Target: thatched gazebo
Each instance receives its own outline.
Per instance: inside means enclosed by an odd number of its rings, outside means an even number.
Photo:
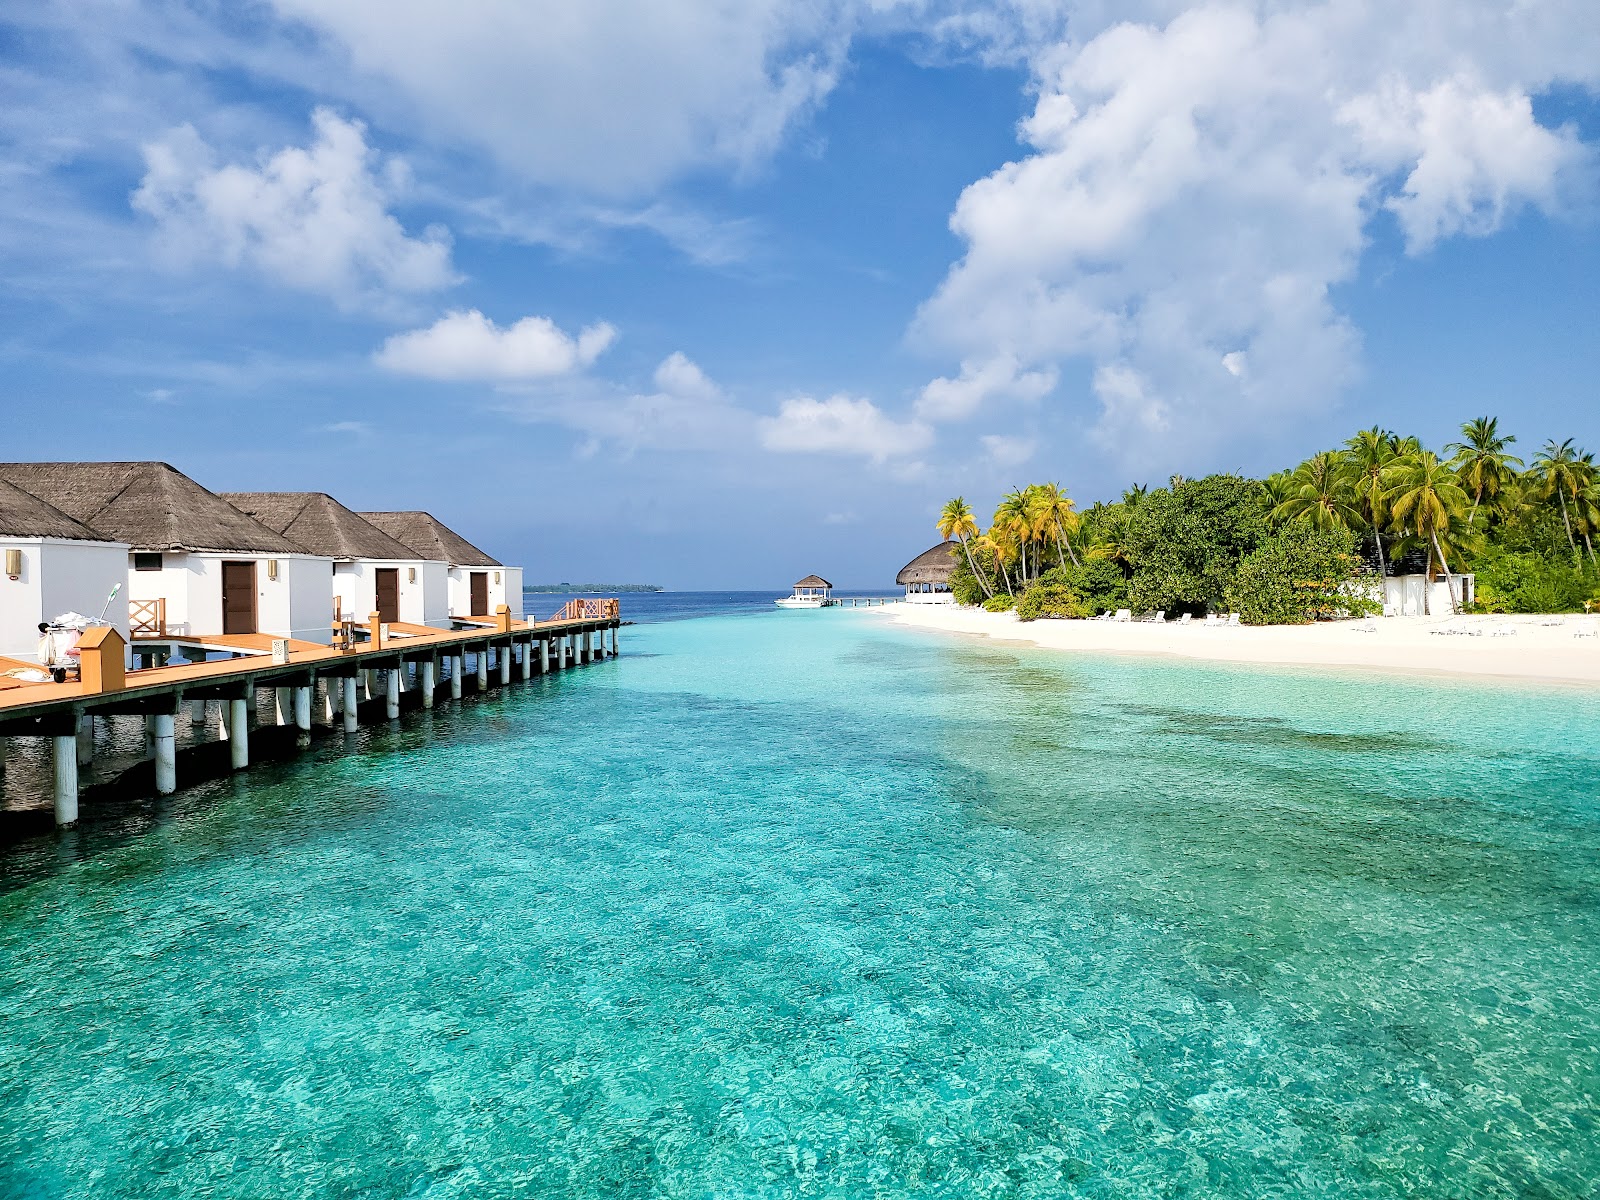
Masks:
[[[922,603],[949,604],[955,602],[950,587],[950,577],[957,563],[959,544],[954,541],[944,541],[919,554],[897,574],[896,583],[906,588],[905,600],[910,603]]]

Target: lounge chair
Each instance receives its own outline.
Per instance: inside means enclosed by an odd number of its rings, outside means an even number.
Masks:
[[[1518,631],[1515,625],[1504,623],[1496,625],[1489,630],[1490,635],[1495,637],[1516,636]]]
[[[1192,614],[1185,612],[1177,619],[1177,623],[1181,625],[1187,625],[1191,623],[1192,619]]]
[[[1354,631],[1366,633],[1377,633],[1377,626],[1375,620],[1369,619],[1363,622],[1359,622],[1355,623],[1351,626]]]
[[[1146,623],[1154,623],[1158,624],[1166,622],[1166,615],[1164,610],[1159,610],[1144,619]]]
[[[1240,626],[1241,622],[1240,613],[1233,612],[1228,614],[1225,624],[1232,626]]]
[[[1589,638],[1600,637],[1600,625],[1590,624],[1589,626],[1576,628],[1574,632],[1574,637],[1583,638]]]
[[[1114,621],[1124,623],[1132,621],[1132,614],[1130,609],[1121,609],[1116,612]]]
[[[1565,620],[1560,617],[1550,617],[1540,622],[1541,626],[1550,627],[1559,627],[1565,625]]]

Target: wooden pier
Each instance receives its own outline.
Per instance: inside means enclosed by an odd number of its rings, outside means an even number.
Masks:
[[[78,820],[79,767],[92,761],[93,738],[84,734],[95,717],[138,716],[145,721],[146,758],[153,760],[155,793],[166,796],[178,789],[176,722],[184,704],[219,707],[219,740],[227,742],[233,770],[249,767],[250,715],[268,690],[278,726],[295,726],[308,745],[319,684],[325,724],[348,733],[358,729],[361,699],[383,698],[386,720],[400,717],[402,694],[420,694],[422,708],[431,708],[440,696],[459,699],[468,691],[487,691],[493,671],[499,686],[617,656],[620,621],[617,600],[575,601],[550,621],[514,621],[504,605],[492,618],[453,618],[453,630],[369,619],[365,624],[348,623],[334,646],[258,635],[135,638],[134,660],[164,664],[125,672],[126,647],[114,629],[93,628],[80,640],[81,676],[76,682],[18,684],[0,689],[0,738],[50,738],[55,825],[68,828]],[[220,651],[233,657],[199,662]]]

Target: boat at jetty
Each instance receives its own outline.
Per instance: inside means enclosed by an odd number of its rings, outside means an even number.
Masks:
[[[798,581],[794,586],[792,595],[775,601],[780,608],[800,609],[815,609],[837,605],[837,601],[831,596],[832,584],[814,573]]]

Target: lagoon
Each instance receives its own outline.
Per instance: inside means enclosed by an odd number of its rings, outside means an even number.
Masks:
[[[705,615],[624,629],[623,659],[488,696],[469,720],[445,708],[360,734],[361,754],[327,740],[304,759],[109,814],[0,858],[0,1197],[137,1196],[1471,1196],[1587,1196],[1600,1168],[1600,696],[1586,692],[1055,653],[905,631],[864,610],[783,614],[755,602],[685,605]]]

